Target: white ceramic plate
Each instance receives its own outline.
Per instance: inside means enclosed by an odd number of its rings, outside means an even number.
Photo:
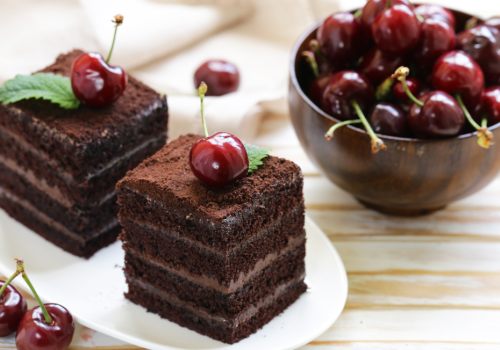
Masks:
[[[253,350],[257,349],[276,350],[294,349],[303,345],[316,338],[330,327],[340,314],[346,302],[348,285],[345,269],[337,252],[325,235],[310,219],[306,220],[307,243],[306,250],[306,282],[310,288],[292,305],[255,334],[233,345],[229,345],[216,341],[161,318],[126,300],[123,295],[127,288],[122,270],[124,257],[120,241],[100,251],[89,260],[75,257],[51,244],[8,216],[4,211],[0,209],[0,273],[9,277],[15,270],[14,258],[24,258],[26,266],[26,270],[37,291],[44,302],[54,302],[66,306],[80,324],[132,344],[151,349],[171,350],[198,349],[212,349]],[[19,278],[14,281],[16,287],[27,290],[23,280]]]

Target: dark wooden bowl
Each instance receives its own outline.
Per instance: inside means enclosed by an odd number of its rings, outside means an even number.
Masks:
[[[478,146],[476,133],[449,139],[429,140],[402,138],[379,135],[387,146],[387,150],[372,154],[370,147],[370,138],[364,130],[350,126],[338,129],[332,141],[326,141],[324,135],[327,130],[339,121],[325,113],[306,96],[311,79],[310,68],[301,56],[301,52],[305,50],[310,39],[314,38],[321,21],[308,30],[297,42],[292,51],[289,91],[289,104],[293,125],[303,148],[316,166],[334,183],[351,194],[368,207],[388,214],[401,215],[422,215],[438,210],[452,202],[476,192],[488,184],[497,176],[500,166],[500,129],[498,124],[489,129],[494,133],[494,143],[488,150]],[[457,28],[463,28],[466,20],[472,16],[461,12],[452,10],[457,20]]]

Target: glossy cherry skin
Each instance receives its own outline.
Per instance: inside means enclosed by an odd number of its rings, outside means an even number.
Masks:
[[[410,134],[410,130],[406,116],[401,109],[394,105],[386,103],[379,103],[374,106],[370,115],[369,121],[373,129],[376,133],[389,136],[408,137]]]
[[[242,142],[235,136],[229,133],[224,132],[220,132],[206,138],[201,139],[194,144],[190,151],[189,162],[192,171],[199,180],[207,185],[216,188],[222,188],[232,184],[244,177],[247,173],[249,168],[249,159],[245,148]]]
[[[480,25],[471,29],[463,31],[457,35],[457,49],[463,50],[468,54],[478,63],[482,70],[487,83],[491,85],[500,85],[500,32],[498,29],[484,25]]]
[[[16,339],[16,346],[18,350],[65,350],[70,344],[72,340],[75,328],[74,320],[70,312],[62,306],[57,304],[44,304],[52,320],[51,324],[46,324],[41,308],[38,306],[27,312],[22,319],[17,330]]]
[[[371,81],[374,86],[376,86],[383,82],[386,78],[390,77],[398,67],[405,65],[403,57],[399,56],[391,56],[384,54],[381,50],[374,48],[364,57],[362,62],[358,69],[359,72],[363,74]]]
[[[444,20],[445,21],[453,27],[451,28],[456,28],[456,19],[451,11],[441,6],[433,4],[424,4],[417,6],[414,10],[414,12],[419,15],[424,19],[433,18],[440,20]]]
[[[206,96],[220,96],[237,91],[240,81],[240,76],[237,67],[231,63],[220,60],[211,60],[202,64],[196,71],[194,75],[194,84],[197,89],[203,81],[207,84],[208,88]]]
[[[500,17],[496,16],[494,17],[492,17],[486,20],[481,24],[483,24],[487,26],[495,28],[498,30],[500,30]]]
[[[402,100],[409,100],[409,98],[403,87],[402,83],[399,80],[393,87],[393,93],[396,98]],[[406,81],[408,88],[413,95],[417,95],[420,91],[421,87],[421,85],[418,79],[414,78],[407,78]]]
[[[411,8],[405,5],[399,4],[384,10],[376,16],[371,25],[371,31],[373,39],[377,47],[383,52],[390,55],[403,55],[415,48],[419,41],[421,28],[420,23]]]
[[[500,122],[500,87],[489,87],[483,92],[482,107],[483,115],[487,117],[489,126],[494,125]]]
[[[374,93],[373,88],[368,79],[361,74],[355,71],[346,70],[334,74],[329,81],[322,98],[321,106],[324,111],[338,120],[359,119],[352,105],[352,101],[356,101],[362,110],[366,111],[372,103]]]
[[[8,336],[16,331],[21,320],[24,315],[28,310],[26,301],[25,299],[12,284],[9,284],[0,297],[0,337]],[[0,289],[6,281],[0,280]]]
[[[427,71],[431,70],[436,60],[443,54],[454,49],[456,42],[456,37],[453,27],[445,21],[440,20],[433,18],[427,18],[421,25],[421,35],[420,40],[414,52],[415,61],[419,66],[424,68]]]
[[[364,38],[360,24],[353,14],[346,12],[340,12],[326,18],[317,31],[317,39],[322,53],[329,61],[332,66],[337,68],[343,67],[348,63],[356,62],[362,52],[363,48]]]
[[[411,129],[416,136],[420,138],[443,138],[457,136],[463,128],[465,121],[465,117],[461,108],[452,96],[442,91],[434,91],[420,97],[419,100],[424,103],[423,108],[413,103],[408,115],[408,121]]]
[[[372,23],[375,17],[386,8],[387,0],[368,0],[362,10],[359,20],[363,27],[369,30]],[[411,8],[412,7],[411,3],[407,0],[392,0],[391,5],[402,4],[406,5]]]
[[[73,92],[77,98],[79,100],[86,105],[92,107],[102,107],[110,104],[120,97],[123,93],[127,85],[128,80],[126,72],[120,67],[108,65],[102,56],[98,53],[86,53],[78,57],[73,63],[71,70],[71,83]]]
[[[313,80],[310,87],[309,96],[312,101],[317,105],[320,106],[323,94],[326,88],[331,77],[331,73],[324,73],[319,76]]]
[[[484,78],[483,73],[479,66],[466,52],[458,51],[452,51],[441,56],[435,64],[433,72],[433,84],[435,88],[453,95],[459,92],[467,108],[472,110],[481,102],[481,95],[484,88]]]

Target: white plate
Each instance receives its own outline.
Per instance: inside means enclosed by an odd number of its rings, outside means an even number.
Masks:
[[[281,350],[297,348],[316,338],[330,327],[342,311],[346,301],[348,288],[345,268],[337,252],[325,235],[310,219],[306,220],[307,243],[306,250],[306,282],[310,288],[292,305],[255,334],[231,346],[214,340],[161,318],[126,300],[123,295],[127,288],[122,270],[124,258],[121,242],[117,242],[94,255],[90,260],[78,258],[54,246],[8,216],[4,211],[0,209],[0,273],[9,277],[15,270],[14,258],[24,258],[26,266],[26,270],[37,291],[44,302],[54,302],[66,306],[80,324],[132,344],[151,349],[171,350],[198,349],[211,349],[252,350],[258,349]],[[18,287],[27,290],[23,280],[19,278],[13,282]]]

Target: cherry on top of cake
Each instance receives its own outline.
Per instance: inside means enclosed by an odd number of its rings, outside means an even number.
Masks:
[[[302,174],[299,166],[290,161],[272,156],[262,159],[263,165],[237,182],[221,189],[214,189],[207,186],[197,179],[189,167],[189,153],[192,146],[204,136],[200,135],[188,134],[173,141],[167,145],[132,171],[128,172],[125,178],[120,181],[116,187],[120,190],[126,190],[138,192],[155,200],[168,203],[172,206],[203,215],[207,215],[214,219],[222,219],[240,210],[244,206],[261,205],[264,196],[274,195],[282,196],[281,187],[292,188],[296,186],[301,186]]]
[[[16,111],[34,122],[63,136],[70,138],[73,142],[84,144],[104,135],[111,137],[117,133],[122,134],[126,129],[135,130],[144,118],[148,116],[153,109],[166,105],[165,99],[152,89],[133,78],[129,76],[129,82],[122,96],[112,103],[104,107],[94,108],[82,104],[76,109],[64,109],[56,104],[40,99],[32,99],[20,101],[4,106],[15,113]],[[40,71],[44,73],[53,73],[69,77],[72,63],[75,59],[85,52],[78,50],[74,50],[68,53],[60,55],[53,64]]]

